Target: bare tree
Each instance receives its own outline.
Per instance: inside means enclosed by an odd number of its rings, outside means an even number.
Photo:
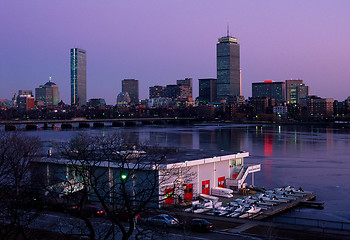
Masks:
[[[28,237],[25,230],[29,225],[39,214],[41,205],[37,194],[37,190],[32,186],[30,178],[31,177],[30,173],[31,163],[40,155],[41,143],[39,139],[35,137],[30,137],[25,134],[0,132],[0,210],[1,224],[0,239],[17,239],[19,236],[22,239],[28,239]]]
[[[186,174],[180,172],[179,167],[169,168],[164,168],[167,162],[166,155],[172,150],[138,143],[127,143],[120,137],[116,135],[111,135],[103,137],[95,136],[79,135],[66,143],[60,144],[57,148],[60,153],[63,157],[60,161],[64,160],[68,167],[69,171],[66,181],[70,187],[68,188],[72,193],[78,183],[84,186],[85,192],[78,201],[78,209],[83,210],[87,198],[97,202],[104,208],[111,223],[110,229],[104,233],[103,238],[115,239],[117,232],[122,235],[122,239],[128,239],[132,236],[141,239],[144,235],[151,232],[144,232],[145,228],[140,228],[136,223],[138,215],[153,209],[159,209],[159,207],[167,196],[160,190],[160,186],[164,184],[170,184],[174,187],[181,186]],[[90,218],[83,214],[83,211],[77,211],[73,214],[84,221],[89,231],[89,239],[97,239],[95,227]],[[127,223],[123,222],[120,218],[121,214],[127,217]]]

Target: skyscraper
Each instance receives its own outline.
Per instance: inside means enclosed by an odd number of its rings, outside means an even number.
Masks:
[[[238,43],[238,39],[230,36],[228,32],[226,37],[219,38],[217,45],[217,100],[224,100],[231,101],[232,97],[241,95],[241,85],[240,62],[240,46]]]
[[[71,105],[79,106],[86,105],[87,100],[86,79],[86,51],[78,48],[74,48],[70,50],[71,66]]]
[[[128,92],[129,96],[130,96],[131,104],[138,104],[139,102],[139,81],[134,79],[125,79],[123,80],[122,81],[122,92]]]

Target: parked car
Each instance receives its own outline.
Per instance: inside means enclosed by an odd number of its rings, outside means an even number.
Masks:
[[[150,224],[150,225],[166,227],[175,227],[180,225],[179,220],[174,217],[171,216],[167,214],[159,214],[161,215],[152,216],[154,217],[149,217],[146,221],[146,223]]]
[[[104,216],[105,214],[105,213],[104,209],[96,205],[87,205],[85,206],[81,209],[81,211],[82,213],[88,216],[95,217]]]
[[[124,221],[129,221],[130,217],[130,215],[128,211],[124,211],[120,212],[117,212],[116,215],[119,219],[119,220]],[[135,217],[136,221],[139,221],[141,218],[142,217],[138,214],[136,214]]]
[[[94,217],[104,216],[105,214],[105,213],[104,209],[96,205],[86,205],[80,209],[79,209],[78,205],[74,204],[67,207],[67,211],[70,211],[71,213],[79,215],[80,214],[85,216]]]
[[[193,219],[190,223],[190,228],[195,231],[208,232],[212,230],[213,230],[214,226],[213,224],[204,219]]]

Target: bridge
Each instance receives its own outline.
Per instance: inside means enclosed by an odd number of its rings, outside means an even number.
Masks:
[[[168,117],[166,118],[127,118],[105,119],[91,119],[81,118],[65,119],[57,120],[59,119],[36,120],[18,120],[4,121],[0,121],[0,125],[5,125],[5,130],[11,131],[17,129],[16,125],[26,125],[26,130],[36,130],[39,124],[44,124],[43,129],[54,128],[59,127],[63,129],[68,129],[73,128],[73,123],[78,123],[79,128],[89,128],[92,122],[93,127],[104,127],[105,123],[112,123],[112,127],[133,126],[137,125],[137,122],[140,122],[144,125],[149,125],[156,124],[154,125],[167,124],[180,124],[193,122],[196,119],[192,118],[188,118]]]

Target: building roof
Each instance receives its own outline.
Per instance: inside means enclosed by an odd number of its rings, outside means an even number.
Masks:
[[[50,81],[46,83],[42,86],[45,87],[50,87],[57,86],[54,82]]]
[[[244,151],[236,152],[227,151],[221,150],[211,150],[195,149],[173,148],[171,149],[164,149],[166,153],[166,160],[161,164],[163,169],[167,169],[171,168],[176,167],[194,166],[213,162],[217,162],[232,159],[248,157],[249,153]],[[36,161],[41,162],[48,162],[62,164],[69,164],[72,162],[67,159],[63,159],[62,157],[56,154],[51,157],[44,157]],[[116,162],[110,162],[106,161],[103,163],[99,164],[100,167],[105,166],[117,167],[120,165]]]

